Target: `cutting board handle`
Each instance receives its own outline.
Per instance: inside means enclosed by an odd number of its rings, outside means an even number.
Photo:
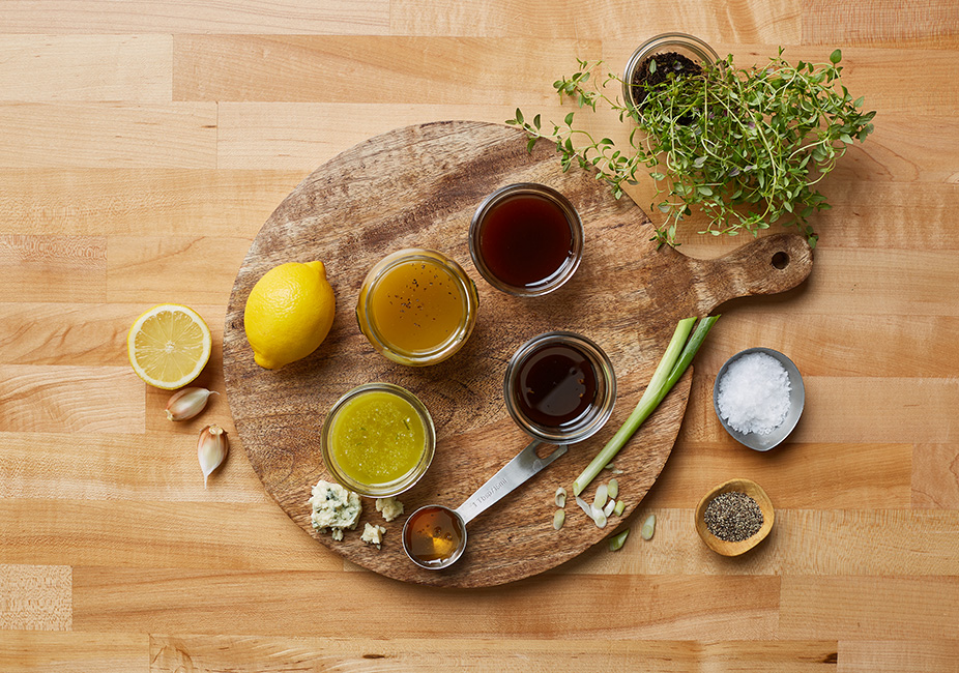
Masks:
[[[712,260],[693,260],[692,269],[694,284],[701,295],[700,302],[705,314],[724,302],[737,297],[777,294],[794,288],[804,281],[811,272],[813,263],[812,250],[803,235],[794,233],[782,233],[759,238],[723,257]]]

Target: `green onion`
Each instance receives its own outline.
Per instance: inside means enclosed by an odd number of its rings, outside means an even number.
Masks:
[[[609,547],[610,551],[617,551],[622,548],[629,533],[629,529],[628,528],[613,536],[609,540]]]
[[[703,318],[692,332],[697,318],[685,318],[678,323],[673,336],[662,358],[637,406],[627,420],[574,482],[573,491],[575,495],[579,496],[605,466],[609,464],[646,419],[651,415],[672,388],[684,374],[714,323],[718,320],[719,316]]]
[[[656,519],[655,514],[651,514],[644,523],[641,529],[641,537],[645,540],[651,540],[655,533]]]

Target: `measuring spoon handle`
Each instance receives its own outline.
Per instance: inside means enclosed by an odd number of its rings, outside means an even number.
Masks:
[[[464,522],[464,525],[493,505],[567,452],[568,444],[558,445],[556,449],[545,458],[539,458],[535,451],[542,442],[534,440],[484,484],[460,506],[456,510]]]

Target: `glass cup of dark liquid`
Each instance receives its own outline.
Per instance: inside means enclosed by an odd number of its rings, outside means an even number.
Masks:
[[[436,504],[425,505],[411,513],[403,527],[402,540],[405,552],[413,563],[426,570],[442,570],[454,564],[466,549],[468,523],[565,454],[570,444],[585,440],[600,430],[611,415],[615,400],[616,384],[611,362],[599,346],[585,337],[569,332],[558,331],[542,334],[525,343],[511,358],[504,381],[506,404],[511,416],[534,439],[519,453],[456,509]],[[541,458],[536,452],[541,444],[557,445],[549,455]]]
[[[612,365],[607,355],[597,344],[585,337],[571,332],[555,331],[542,334],[528,341],[516,351],[508,364],[504,381],[504,392],[507,409],[514,421],[528,433],[544,443],[559,444],[572,444],[592,436],[605,424],[612,412],[616,395],[616,384]]]
[[[469,248],[475,267],[492,286],[506,293],[519,296],[539,296],[553,291],[565,284],[576,272],[583,255],[584,235],[583,224],[576,209],[565,196],[550,187],[534,183],[517,183],[500,188],[488,196],[479,206],[472,219],[469,236]]]

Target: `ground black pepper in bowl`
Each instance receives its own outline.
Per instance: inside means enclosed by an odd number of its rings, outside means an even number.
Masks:
[[[706,526],[711,533],[722,540],[729,542],[737,542],[748,539],[757,533],[762,527],[764,520],[762,512],[758,504],[753,498],[742,492],[731,491],[716,496],[707,506],[704,515]]]

